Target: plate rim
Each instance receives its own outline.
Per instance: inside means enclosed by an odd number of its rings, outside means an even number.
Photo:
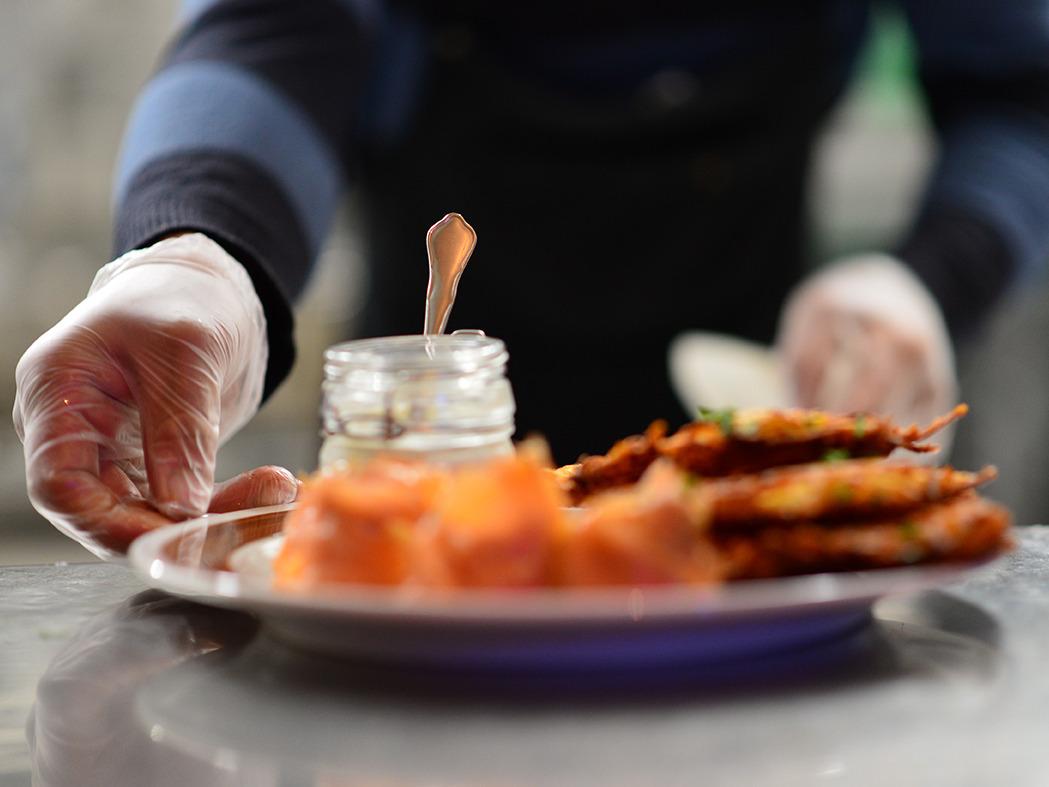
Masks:
[[[610,623],[734,617],[782,616],[823,607],[868,604],[881,597],[941,587],[966,578],[1002,558],[1001,554],[975,561],[905,566],[849,572],[828,572],[776,578],[741,580],[714,586],[665,585],[572,589],[463,590],[435,591],[431,589],[344,584],[328,592],[300,593],[281,591],[232,571],[178,566],[160,558],[165,543],[194,531],[253,517],[291,511],[298,503],[293,503],[208,515],[155,529],[134,540],[128,553],[128,564],[150,587],[193,600],[254,613],[343,616],[450,624],[519,624]]]

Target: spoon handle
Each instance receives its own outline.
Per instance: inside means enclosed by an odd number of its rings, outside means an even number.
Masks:
[[[424,335],[439,334],[444,332],[456,295],[458,283],[476,244],[476,233],[460,214],[451,212],[431,227],[427,233],[426,240],[429,265],[429,281],[427,289],[424,322]]]

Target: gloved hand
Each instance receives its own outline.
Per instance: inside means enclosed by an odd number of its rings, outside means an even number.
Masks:
[[[294,476],[281,468],[260,468],[213,489],[217,447],[252,417],[260,402],[268,352],[264,312],[246,271],[216,243],[201,234],[189,234],[160,241],[148,249],[130,252],[99,270],[86,298],[28,349],[17,366],[14,423],[24,447],[29,495],[34,507],[60,529],[101,556],[124,551],[134,538],[153,527],[204,513],[210,506],[223,509],[290,502],[298,491]]]
[[[904,423],[927,422],[955,404],[958,390],[951,344],[940,309],[919,279],[899,262],[885,255],[871,254],[850,258],[810,277],[789,296],[781,316],[777,341],[787,378],[798,405],[845,412],[864,411],[887,414]]]

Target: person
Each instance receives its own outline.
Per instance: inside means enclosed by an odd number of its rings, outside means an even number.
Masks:
[[[917,44],[920,76],[939,141],[939,155],[913,226],[895,249],[841,262],[805,279],[805,182],[815,135],[845,87],[869,22],[869,4],[852,0],[815,0],[799,3],[535,3],[200,0],[187,3],[184,25],[135,106],[123,146],[116,184],[116,260],[101,269],[85,300],[27,350],[17,369],[16,426],[24,444],[30,498],[47,519],[99,550],[124,548],[142,530],[205,511],[213,494],[215,452],[289,373],[293,359],[291,302],[304,287],[345,184],[359,191],[370,270],[362,334],[418,333],[425,280],[422,232],[448,210],[463,212],[480,231],[481,241],[461,288],[451,327],[481,328],[508,341],[520,430],[547,433],[560,460],[599,450],[657,417],[682,418],[664,367],[671,336],[693,326],[780,344],[799,405],[871,410],[893,405],[931,414],[956,396],[950,340],[974,328],[1006,289],[1039,269],[1049,251],[1049,1],[1025,0],[996,5],[960,0],[948,12],[930,0],[899,0]],[[294,496],[294,479],[275,468],[265,468],[218,491],[227,503],[273,502]]]

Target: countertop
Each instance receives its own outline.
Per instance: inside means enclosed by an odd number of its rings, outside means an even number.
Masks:
[[[718,673],[595,676],[584,674],[534,677],[412,672],[311,655],[273,641],[249,616],[211,609],[148,590],[121,564],[83,564],[1,568],[0,576],[0,786],[29,784],[31,772],[39,785],[319,785],[694,785],[1049,785],[1049,526],[1022,529],[1017,550],[963,582],[938,591],[882,600],[868,629],[794,658]]]

